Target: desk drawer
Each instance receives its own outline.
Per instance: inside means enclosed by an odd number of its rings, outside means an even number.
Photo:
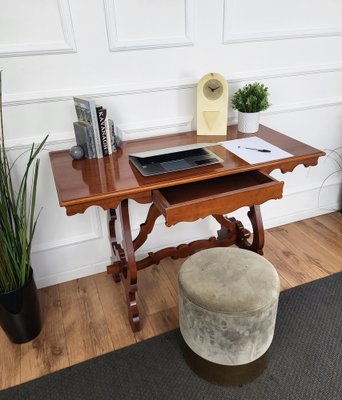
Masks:
[[[259,205],[271,199],[278,199],[282,197],[283,183],[275,180],[268,175],[259,171],[251,171],[244,173],[238,174],[207,180],[185,184],[156,190],[152,192],[153,201],[157,207],[164,216],[166,221],[166,225],[170,226],[182,221],[189,222],[214,214],[223,215],[245,206]]]

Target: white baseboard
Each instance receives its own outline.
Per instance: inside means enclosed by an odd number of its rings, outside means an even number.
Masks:
[[[307,219],[334,212],[342,208],[342,202],[340,203],[334,203],[329,207],[327,206],[319,208],[314,208],[309,210],[298,212],[288,214],[277,217],[267,219],[266,217],[263,221],[265,229],[269,229],[275,227],[284,225]]]
[[[111,262],[103,262],[96,264],[86,265],[82,267],[76,268],[65,272],[53,274],[48,275],[41,278],[35,276],[35,280],[37,288],[41,288],[73,280],[99,273],[106,271],[106,267]]]

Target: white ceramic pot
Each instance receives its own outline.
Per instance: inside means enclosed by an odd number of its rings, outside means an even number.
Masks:
[[[256,133],[259,129],[260,112],[250,113],[246,113],[238,111],[238,131],[244,133]]]

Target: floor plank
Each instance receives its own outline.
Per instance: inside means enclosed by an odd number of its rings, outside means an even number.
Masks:
[[[333,267],[331,271],[328,267],[329,260],[325,257],[325,260],[322,259],[323,249],[318,242],[312,241],[308,236],[304,234],[294,225],[287,225],[272,232],[272,236],[278,241],[278,247],[282,249],[284,256],[291,258],[291,262],[296,264],[299,268],[303,270],[309,279],[314,280],[326,275],[329,272],[335,272]],[[327,267],[328,271],[323,267],[323,263]]]
[[[158,335],[165,332],[175,329],[179,326],[178,311],[178,306],[174,306],[176,307],[169,308],[150,315],[149,318],[150,323],[154,332],[154,336]]]
[[[21,346],[14,344],[10,342],[2,329],[0,329],[0,347],[1,351],[0,366],[0,390],[9,387],[17,385],[21,383]]]
[[[342,237],[342,210],[339,212],[333,212],[331,213],[318,216],[313,219],[321,222],[325,225],[328,225],[330,229],[334,230],[336,234],[340,237]]]
[[[112,350],[113,346],[104,314],[93,277],[86,277],[76,280],[67,282],[60,286],[61,303],[67,347],[71,365],[78,363],[85,360],[105,353]]]
[[[44,328],[41,334],[31,342],[21,345],[21,383],[35,378],[37,374],[42,375],[68,367],[70,363],[66,345],[66,339],[64,329],[60,298],[58,285],[39,290],[39,296],[42,320]]]
[[[13,345],[0,329],[0,345],[1,349],[0,368],[0,390],[66,367],[88,359],[141,341],[178,327],[178,295],[177,274],[184,260],[173,260],[169,258],[164,260],[157,266],[153,266],[139,272],[137,301],[139,305],[142,330],[134,334],[128,324],[126,303],[122,283],[115,283],[111,276],[103,273],[53,286],[39,290],[40,300],[44,322],[41,334],[32,342],[22,345]],[[297,286],[342,270],[342,214],[332,213],[271,229],[266,232],[264,255],[276,268],[280,276],[282,290]]]
[[[316,279],[316,276],[312,277],[307,269],[307,265],[297,256],[296,252],[289,251],[286,245],[283,244],[282,240],[276,237],[273,232],[269,234],[266,233],[266,239],[267,245],[264,250],[264,255],[276,268],[281,278],[281,282],[288,282],[289,285],[285,285],[283,289],[297,286]]]
[[[158,265],[152,265],[150,268],[139,271],[138,291],[140,288],[144,288],[140,293],[141,306],[147,313],[154,314],[168,308],[176,307],[177,303],[174,294],[173,296],[174,288],[169,279],[165,279],[165,275],[163,272],[162,263]]]
[[[136,343],[136,340],[134,335],[130,328],[127,316],[127,311],[125,297],[125,292],[122,283],[115,283],[111,275],[100,273],[94,276],[100,300],[104,313],[109,332],[113,345],[113,349],[118,349]]]
[[[337,263],[337,259],[342,260],[342,216],[340,216],[340,222],[341,226],[340,231],[335,230],[331,228],[337,228],[338,224],[331,226],[327,226],[321,222],[319,218],[315,219],[310,219],[297,222],[293,227],[300,230],[305,237],[308,242],[311,240],[315,243],[315,247],[318,243],[322,251],[323,251],[330,255],[328,256],[333,258],[332,263]]]

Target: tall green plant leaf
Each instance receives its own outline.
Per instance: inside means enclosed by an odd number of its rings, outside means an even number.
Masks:
[[[24,152],[11,163],[8,157],[8,152],[5,146],[3,115],[2,90],[2,75],[0,70],[0,126],[1,130],[0,159],[0,293],[8,292],[23,286],[27,283],[29,276],[31,264],[30,255],[33,236],[36,228],[38,215],[35,214],[37,190],[39,170],[39,160],[37,157],[44,147],[47,140],[48,136],[37,146],[33,143],[29,151]],[[18,185],[15,185],[12,177],[17,161],[23,156],[27,157],[26,164]]]

